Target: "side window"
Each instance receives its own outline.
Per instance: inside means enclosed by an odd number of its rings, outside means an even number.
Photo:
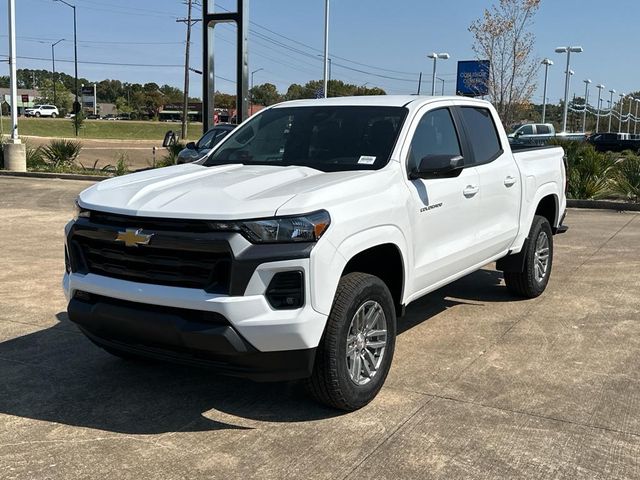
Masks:
[[[526,125],[522,127],[521,127],[519,131],[520,134],[523,135],[532,135],[534,134],[533,127],[532,125]]]
[[[495,124],[489,110],[485,108],[469,107],[461,107],[460,111],[465,123],[468,139],[474,154],[475,163],[478,164],[488,163],[496,159],[503,152],[500,142]],[[525,129],[533,130],[531,125],[526,125],[519,130],[526,134]]]
[[[545,125],[537,125],[537,133],[542,135],[546,135],[550,134],[550,130],[549,126]]]
[[[420,163],[423,158],[430,155],[461,155],[461,149],[458,137],[450,111],[446,108],[443,108],[427,112],[421,119],[417,127],[411,142],[408,163],[409,170],[415,169]]]

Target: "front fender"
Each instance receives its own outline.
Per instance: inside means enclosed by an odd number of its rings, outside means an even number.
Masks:
[[[324,249],[315,248],[312,252],[311,259],[311,269],[313,277],[311,297],[313,307],[316,311],[328,315],[330,311],[338,284],[346,265],[355,255],[373,247],[385,244],[391,244],[397,247],[401,256],[403,264],[403,275],[404,285],[408,284],[407,272],[408,270],[407,245],[405,237],[399,228],[393,225],[382,225],[353,234],[343,240],[335,247],[335,255],[322,255],[330,252],[328,248]],[[405,294],[403,291],[403,302]]]

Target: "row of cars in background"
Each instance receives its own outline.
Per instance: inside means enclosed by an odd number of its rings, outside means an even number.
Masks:
[[[530,123],[517,125],[513,128],[513,132],[508,137],[511,145],[524,147],[528,145],[533,146],[547,145],[551,139],[559,139],[579,141],[585,141],[593,145],[596,150],[604,152],[608,151],[617,152],[621,152],[627,150],[631,150],[635,152],[640,152],[640,134],[607,132],[593,133],[589,135],[585,133],[556,133],[554,126],[551,124],[539,124]]]

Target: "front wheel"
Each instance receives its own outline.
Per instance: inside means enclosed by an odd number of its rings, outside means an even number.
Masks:
[[[395,348],[396,326],[396,317],[393,299],[385,283],[377,277],[367,274],[356,272],[345,275],[340,281],[322,340],[318,348],[312,376],[307,381],[307,389],[318,401],[335,408],[350,411],[360,408],[372,401],[383,385],[390,368]]]
[[[535,215],[529,234],[525,255],[524,270],[521,272],[504,272],[504,277],[507,288],[513,293],[517,295],[529,298],[534,298],[540,295],[545,290],[549,280],[553,261],[553,237],[551,227],[546,217]]]
[[[35,117],[40,117],[41,116],[40,112],[36,112],[35,115]]]

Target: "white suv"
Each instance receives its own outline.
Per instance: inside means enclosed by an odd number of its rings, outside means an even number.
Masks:
[[[47,117],[56,118],[59,114],[57,107],[53,105],[36,105],[32,108],[25,109],[25,116],[30,117],[30,116],[41,117]]]

